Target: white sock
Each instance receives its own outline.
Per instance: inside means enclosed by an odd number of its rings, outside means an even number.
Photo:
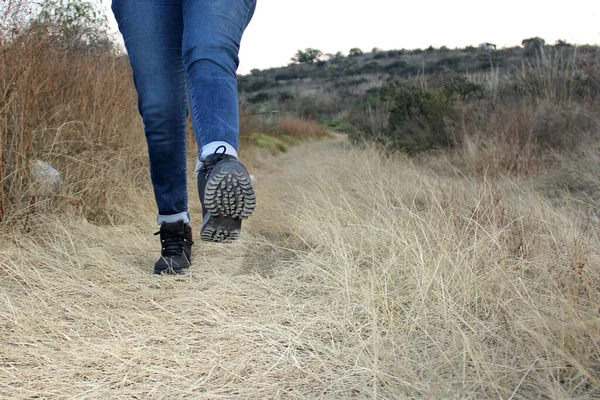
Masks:
[[[157,220],[157,224],[160,225],[164,223],[173,223],[183,219],[184,223],[189,223],[190,221],[189,213],[187,212],[183,212],[178,214],[170,215],[160,215],[159,213]]]
[[[201,151],[197,160],[195,171],[196,176],[197,176],[204,163],[204,159],[210,155],[214,154],[217,149],[222,146],[225,148],[224,154],[233,155],[237,160],[238,156],[236,149],[227,142],[219,141],[215,141],[203,146]],[[219,153],[224,153],[220,149]]]

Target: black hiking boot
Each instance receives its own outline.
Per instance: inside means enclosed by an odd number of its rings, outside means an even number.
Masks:
[[[192,260],[191,247],[193,243],[192,238],[192,230],[190,225],[181,220],[174,223],[165,223],[160,226],[160,231],[155,233],[155,235],[160,235],[161,247],[161,257],[156,263],[154,267],[154,274],[167,274],[171,275],[180,274],[184,274],[190,265]]]
[[[218,152],[221,147],[211,155],[206,158],[197,178],[199,196],[202,205],[203,221],[201,232],[201,239],[205,241],[220,242],[229,242],[238,238],[241,230],[242,220],[248,218],[256,207],[255,194],[251,184],[251,178],[246,169],[234,156]]]

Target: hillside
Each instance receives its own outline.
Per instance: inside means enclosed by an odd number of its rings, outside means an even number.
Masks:
[[[294,114],[304,118],[326,120],[343,118],[369,95],[377,94],[379,88],[389,81],[405,80],[432,87],[437,87],[455,76],[467,76],[469,80],[481,84],[486,90],[496,90],[504,82],[516,78],[523,70],[523,65],[533,62],[539,57],[539,50],[517,47],[486,51],[479,50],[473,47],[462,49],[435,48],[410,50],[375,50],[356,55],[330,55],[323,60],[312,63],[292,63],[286,67],[263,70],[255,70],[250,74],[239,77],[239,90],[243,99],[261,111],[276,110]],[[564,58],[569,63],[592,62],[600,55],[599,47],[593,46],[573,47],[561,42],[560,46],[545,46],[546,53],[551,53],[557,64]]]

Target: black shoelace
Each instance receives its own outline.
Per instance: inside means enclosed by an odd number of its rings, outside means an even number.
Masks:
[[[202,168],[200,169],[199,174],[203,174],[207,177],[214,168],[218,162],[222,160],[224,155],[226,154],[226,146],[219,146],[214,152],[212,156],[207,157],[203,164]],[[220,149],[224,149],[222,153],[218,153]]]

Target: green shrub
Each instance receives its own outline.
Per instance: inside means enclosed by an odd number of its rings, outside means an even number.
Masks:
[[[387,71],[399,71],[406,68],[408,64],[404,61],[396,61],[386,66],[385,69]]]
[[[262,103],[268,101],[271,97],[271,95],[269,93],[265,92],[260,92],[254,96],[249,98],[248,101],[253,104]]]
[[[439,60],[436,64],[436,68],[442,68],[447,67],[451,69],[456,69],[460,63],[460,62],[462,58],[458,56],[449,56],[449,57]]]
[[[325,122],[325,124],[329,127],[347,134],[353,134],[356,132],[356,128],[347,121],[345,120],[337,119],[335,120],[330,120]]]
[[[545,40],[539,37],[534,37],[526,39],[522,40],[522,45],[525,49],[525,55],[530,56],[534,56],[543,50],[545,44]]]
[[[258,147],[267,149],[270,153],[275,154],[282,152],[287,152],[288,148],[286,144],[281,140],[275,137],[259,132],[256,132],[251,134],[250,138],[253,144]]]
[[[292,80],[297,79],[301,77],[296,71],[291,70],[287,70],[276,74],[275,75],[274,79],[277,81]]]
[[[475,100],[482,99],[484,95],[483,87],[479,84],[470,81],[464,77],[455,77],[442,88],[442,92],[447,99],[452,103],[458,100],[464,102],[469,102]]]
[[[381,97],[382,101],[390,104],[389,130],[394,140],[394,146],[405,147],[409,142],[413,142],[413,147],[407,150],[419,150],[424,147],[433,147],[437,144],[447,144],[445,140],[437,140],[443,138],[430,138],[429,143],[416,143],[408,136],[412,136],[419,131],[429,131],[430,136],[437,136],[443,129],[443,118],[451,113],[451,107],[446,98],[438,92],[429,92],[419,87],[404,83],[392,83],[382,88]]]
[[[282,102],[290,101],[295,99],[295,97],[292,93],[288,92],[282,92],[278,95],[278,99],[281,103]]]
[[[393,150],[401,149],[409,153],[414,153],[439,148],[446,148],[454,145],[456,140],[446,128],[448,122],[456,118],[457,114],[457,106],[462,103],[475,101],[483,98],[484,92],[481,85],[468,81],[465,77],[456,77],[437,90],[428,90],[403,82],[390,83],[381,88],[379,98],[371,96],[367,97],[357,107],[354,114],[350,118],[363,133],[350,135],[355,140],[372,140],[384,144],[388,149]],[[366,133],[370,130],[363,125],[376,122],[372,118],[388,115],[387,124],[378,124],[385,127],[381,131]],[[367,121],[363,121],[365,114],[369,117]]]
[[[545,44],[545,40],[539,37],[531,37],[533,38],[524,39],[522,42],[522,46],[526,48],[527,49],[541,49]]]
[[[372,61],[361,66],[359,70],[361,74],[362,73],[364,74],[373,73],[378,71],[381,69],[381,65],[377,62],[376,61]]]
[[[385,53],[388,59],[389,58],[394,58],[402,55],[406,52],[403,50],[390,50],[386,52]]]
[[[363,55],[363,51],[359,48],[353,48],[349,50],[349,57],[355,57]]]

